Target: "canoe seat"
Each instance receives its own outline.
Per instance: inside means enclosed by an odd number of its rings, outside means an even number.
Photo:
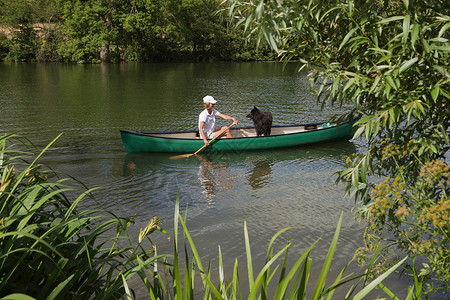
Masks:
[[[241,128],[233,130],[232,129],[231,133],[233,137],[254,137],[256,135],[254,129],[246,129],[248,130]]]

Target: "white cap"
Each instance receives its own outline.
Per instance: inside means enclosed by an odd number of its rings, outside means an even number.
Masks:
[[[203,100],[204,103],[209,103],[213,104],[217,103],[217,100],[214,99],[214,97],[208,95],[204,97]]]

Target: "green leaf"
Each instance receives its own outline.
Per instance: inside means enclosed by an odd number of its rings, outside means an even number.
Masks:
[[[381,283],[379,283],[379,286],[391,299],[396,300],[400,300],[399,298],[395,296],[395,294],[391,291],[384,285]]]
[[[256,299],[256,294],[261,287],[261,283],[264,277],[266,272],[270,267],[273,263],[274,264],[278,257],[285,253],[290,246],[290,244],[288,244],[273,256],[273,258],[268,261],[258,275],[251,289],[249,294],[248,299]]]
[[[358,28],[356,27],[352,29],[346,34],[346,35],[342,41],[339,47],[339,50],[343,49],[342,48],[347,42],[350,38],[355,32]]]
[[[441,51],[444,52],[450,52],[450,47],[449,45],[441,46],[432,45],[428,47],[431,48],[429,49]]]
[[[432,99],[436,102],[437,99],[439,95],[440,89],[439,85],[435,85],[433,89],[432,89],[430,93],[431,93]]]
[[[403,0],[403,2],[405,6],[406,9],[408,9],[409,5],[409,0]]]
[[[36,300],[36,299],[32,297],[25,294],[17,293],[13,294],[11,294],[6,296],[0,299],[3,300]]]
[[[404,19],[404,16],[394,16],[386,19],[380,20],[382,21],[377,22],[377,24],[383,24],[395,21],[402,20]]]
[[[332,85],[331,91],[331,95],[335,96],[338,91],[340,80],[341,80],[340,77],[335,77]]]
[[[405,15],[403,23],[403,33],[402,42],[405,43],[406,43],[407,40],[409,35],[410,27],[410,15],[408,14],[409,15]]]
[[[438,37],[442,37],[446,31],[450,28],[450,23],[448,23],[444,24],[444,25],[439,32]]]
[[[271,32],[265,27],[263,29],[264,35],[267,41],[274,51],[275,50],[277,52],[279,51],[275,40]]]
[[[414,49],[415,49],[415,44],[417,40],[419,34],[420,26],[419,24],[413,23],[411,30],[411,44]]]
[[[124,277],[122,273],[121,275],[122,281],[124,286],[126,297],[127,300],[132,300],[133,298],[130,290],[128,286],[127,282]]]
[[[246,222],[244,222],[244,231],[245,245],[247,261],[248,276],[249,284],[249,290],[251,290],[253,286],[254,282],[253,272],[252,261],[250,245],[247,227]]]
[[[438,153],[438,151],[435,145],[431,144],[430,146],[430,150],[434,153]]]
[[[437,65],[433,65],[433,69],[437,70],[442,76],[447,76],[445,77],[450,78],[450,73],[445,67]]]
[[[311,299],[315,300],[319,298],[323,289],[328,272],[330,268],[331,264],[337,244],[342,223],[343,218],[343,214],[342,212],[335,232],[335,233],[332,241],[329,248],[328,253],[323,266],[316,285],[313,295]]]
[[[414,57],[416,58],[413,58],[403,63],[399,70],[399,73],[401,73],[405,70],[411,66],[419,60],[419,57]]]
[[[307,250],[306,250],[296,262],[284,280],[281,281],[278,285],[276,294],[279,296],[279,299],[283,299],[282,295],[286,295],[285,294],[288,288],[289,284],[300,266],[307,267],[304,265],[308,262],[301,263],[308,258],[310,252],[315,245],[320,239],[319,237]],[[303,276],[302,280],[304,281],[306,287],[306,282],[309,278],[307,276]]]
[[[356,78],[350,78],[352,79],[348,80],[343,89],[343,93],[344,93],[353,85],[355,85],[355,82],[358,82],[358,79]]]
[[[371,93],[375,90],[378,85],[381,78],[378,74],[375,78],[375,79],[369,92]]]
[[[428,41],[432,42],[445,43],[448,43],[449,40],[447,38],[437,37],[438,38],[433,38]]]
[[[348,5],[348,10],[350,15],[354,14],[353,13],[354,6],[354,2],[352,0],[348,0],[350,1],[347,1]]]
[[[180,268],[179,264],[178,251],[178,234],[179,212],[179,192],[178,190],[177,194],[174,211],[175,209],[174,218],[174,260],[173,264],[174,288],[175,295],[176,297],[180,297],[182,296],[181,285]]]
[[[355,125],[362,125],[366,123],[371,121],[373,117],[374,116],[368,115],[370,116],[366,116],[361,118],[356,122],[355,121]]]
[[[420,111],[422,114],[423,115],[425,115],[425,111],[424,106],[423,106],[421,101],[417,100],[415,102],[417,107]]]
[[[387,271],[378,277],[376,279],[366,286],[359,292],[353,297],[353,300],[361,300],[371,291],[377,287],[379,283],[380,283],[385,279],[401,265],[405,262],[408,257],[406,257],[398,263],[392,267]]]
[[[355,139],[361,136],[364,132],[365,128],[364,126],[360,126],[356,131],[354,135],[354,137]]]
[[[252,19],[251,15],[247,17],[245,21],[244,30],[244,32],[246,32],[249,26],[252,21]]]
[[[389,109],[389,127],[392,127],[392,124],[397,121],[396,120],[395,112],[394,108],[390,108],[392,109]]]
[[[427,52],[427,53],[431,51],[431,48],[428,42],[424,37],[422,40],[422,44],[424,48],[425,52]]]
[[[264,4],[264,0],[261,0],[257,7],[256,8],[255,13],[256,11],[256,20],[259,20],[261,17],[263,12]]]
[[[397,87],[392,77],[390,76],[385,76],[385,79],[389,85],[390,86],[396,90],[397,90]]]

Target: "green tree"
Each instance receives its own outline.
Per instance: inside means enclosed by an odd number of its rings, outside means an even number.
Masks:
[[[110,16],[111,12],[108,11],[108,6],[104,6],[104,1],[90,0],[78,0],[76,1],[61,1],[63,21],[63,32],[67,40],[62,43],[60,47],[60,53],[66,60],[82,62],[87,61],[100,61],[100,52],[109,46],[113,40],[114,36],[114,32],[111,26]]]
[[[57,0],[39,0],[35,1],[17,0],[0,0],[0,26],[11,29],[11,42],[7,48],[9,51],[7,55],[11,59],[17,61],[27,61],[57,59],[48,52],[54,52],[53,48],[57,45],[60,37],[57,33],[57,26],[59,22],[58,15],[59,9]],[[48,24],[53,24],[50,26],[44,26]]]
[[[210,58],[221,59],[229,57],[231,38],[227,31],[227,26],[226,21],[221,15],[216,13],[220,5],[220,1],[190,0],[181,2],[181,8],[179,11],[179,18],[180,22],[179,27],[186,45],[191,52],[199,59],[206,59]]]
[[[122,1],[114,0],[91,0],[79,1],[63,1],[64,31],[69,40],[62,44],[62,52],[68,60],[83,61],[105,61],[111,58],[133,60],[167,60],[178,53],[184,52],[201,53],[210,52],[217,42],[225,39],[226,33],[222,24],[215,14],[220,4],[216,1],[193,0],[189,1],[171,0],[160,1],[152,0]]]
[[[167,29],[166,15],[164,12],[164,6],[167,1],[150,1],[135,1],[130,7],[126,8],[119,2],[116,8],[117,15],[116,22],[116,26],[118,29],[118,45],[120,49],[123,49],[122,54],[123,58],[129,60],[140,60],[146,61],[155,59],[158,60],[163,60],[168,50],[167,41],[167,31],[170,31],[170,27]]]
[[[347,159],[347,168],[339,173],[339,179],[346,183],[348,193],[358,201],[358,215],[368,221],[366,240],[369,244],[386,236],[384,232],[389,232],[386,254],[397,247],[413,256],[428,258],[421,268],[420,276],[437,279],[441,284],[441,288],[447,289],[450,281],[449,245],[450,175],[445,156],[449,148],[448,132],[450,123],[450,77],[448,67],[450,56],[449,34],[450,22],[448,1],[418,1],[414,0],[392,1],[351,0],[341,1],[304,0],[246,2],[238,0],[230,0],[230,16],[237,18],[250,35],[265,41],[286,60],[299,59],[303,67],[311,68],[311,85],[318,94],[318,101],[324,105],[328,103],[334,104],[353,103],[355,108],[348,115],[360,115],[356,137],[365,137],[368,148]]]

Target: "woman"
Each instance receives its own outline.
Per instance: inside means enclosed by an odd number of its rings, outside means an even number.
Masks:
[[[214,109],[214,105],[218,102],[213,97],[208,95],[203,98],[204,108],[205,108],[199,115],[199,129],[200,135],[204,142],[206,146],[210,145],[208,139],[212,139],[221,131],[226,129],[228,127],[224,126],[218,129],[215,128],[215,117],[218,116],[226,120],[232,120],[234,125],[235,124],[239,123],[235,118],[225,115]],[[226,135],[227,138],[233,138],[229,130],[227,130],[220,135]]]

